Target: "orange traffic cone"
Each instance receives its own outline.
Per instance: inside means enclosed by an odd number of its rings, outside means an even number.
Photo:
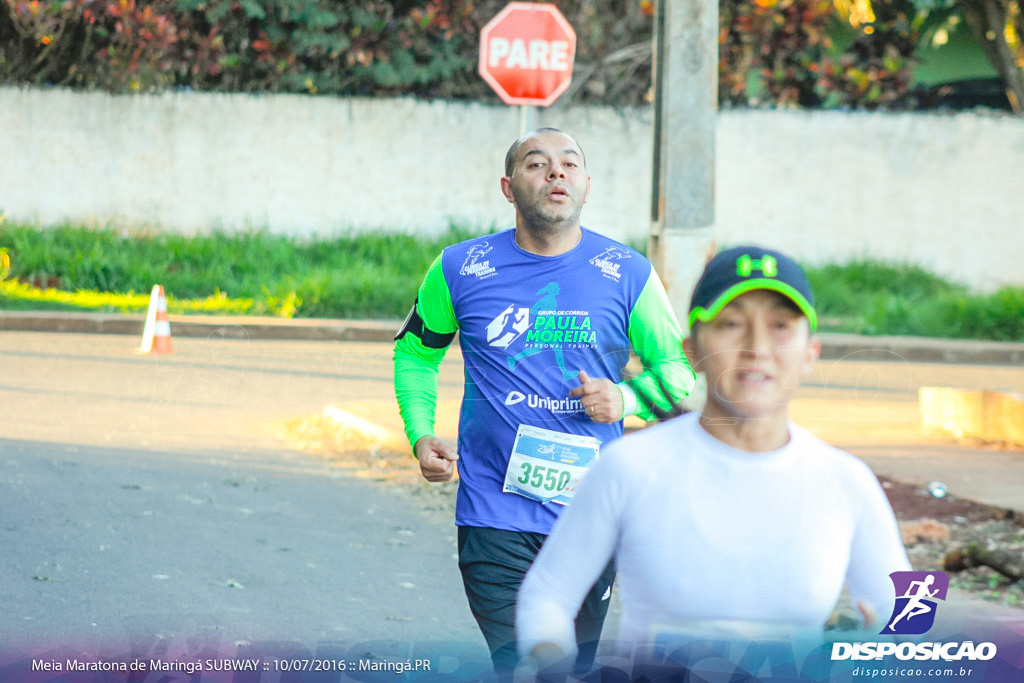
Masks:
[[[155,285],[152,292],[141,344],[139,353],[173,353],[171,342],[170,324],[168,318],[166,297],[162,285]]]

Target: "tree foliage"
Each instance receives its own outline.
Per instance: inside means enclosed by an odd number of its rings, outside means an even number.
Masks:
[[[857,107],[870,108],[907,106],[911,75],[911,58],[916,42],[906,11],[894,9],[888,16],[876,20],[869,31],[859,31],[853,41],[841,50],[835,45],[832,30],[839,18],[831,0],[722,0],[722,14],[720,96],[724,102],[739,104],[769,103],[805,107]]]
[[[420,97],[497,101],[476,72],[479,29],[505,5],[503,0],[77,0],[0,0],[0,83],[67,86],[121,92],[151,92],[179,88],[210,92],[265,92],[381,96],[407,95]],[[951,0],[720,0],[720,102],[735,106],[898,108],[913,105],[909,93],[913,54],[924,17],[949,7],[923,5]],[[649,99],[653,5],[649,0],[555,0],[579,36],[573,84],[561,101],[623,105],[640,105]],[[1019,0],[954,0],[963,6],[984,36],[992,32],[979,16],[1019,22],[990,41],[992,55],[1020,49]],[[834,35],[852,35],[839,46]]]
[[[1024,3],[1019,0],[958,0],[957,3],[978,42],[1006,85],[1007,94],[1014,111],[1019,114],[1024,113]]]

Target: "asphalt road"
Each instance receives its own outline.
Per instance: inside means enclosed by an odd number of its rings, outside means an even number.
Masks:
[[[5,332],[0,341],[0,649],[30,654],[79,649],[111,655],[187,657],[205,651],[236,658],[246,652],[411,657],[437,652],[433,665],[451,670],[487,666],[487,652],[467,606],[455,560],[455,530],[451,518],[375,482],[354,478],[331,462],[299,451],[276,433],[280,420],[317,413],[339,399],[362,401],[367,408],[392,403],[390,352],[384,345],[329,342],[265,342],[212,339],[175,340],[175,355],[136,355],[134,337]]]
[[[358,661],[367,657],[407,661],[423,656],[438,670],[462,678],[488,668],[486,650],[467,607],[455,561],[455,531],[449,513],[433,509],[383,483],[358,478],[335,462],[307,453],[280,425],[336,407],[401,438],[391,385],[391,347],[389,343],[174,337],[174,355],[137,355],[135,336],[4,331],[0,341],[0,681],[22,679],[18,670],[41,653],[58,658],[69,650],[114,656],[190,660],[205,654]],[[794,418],[829,441],[862,456],[877,470],[907,481],[945,479],[954,494],[980,499],[1019,500],[1024,453],[975,448],[920,434],[916,409],[916,388],[929,385],[1024,390],[1024,369],[1014,366],[930,364],[899,358],[883,361],[850,357],[824,361],[793,404]],[[461,359],[454,350],[442,367],[438,432],[453,440],[462,385]]]
[[[824,440],[861,458],[877,473],[908,483],[923,485],[936,480],[945,483],[950,493],[982,503],[1024,513],[1024,488],[1021,483],[1024,472],[1024,450],[966,440],[959,441],[943,434],[925,434],[922,429],[918,391],[923,387],[996,390],[1024,395],[1024,365],[991,365],[915,362],[895,356],[890,360],[860,360],[856,354],[841,360],[819,361],[813,376],[806,382],[791,406],[792,417]]]

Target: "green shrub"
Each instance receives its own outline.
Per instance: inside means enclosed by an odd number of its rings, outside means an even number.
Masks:
[[[480,29],[506,4],[504,0],[359,0],[343,3],[330,0],[0,0],[0,84],[63,85],[121,93],[156,92],[180,87],[203,92],[297,93],[354,96],[409,96],[498,102],[497,97],[476,73]],[[877,17],[870,25],[853,29],[830,0],[724,0],[720,3],[719,102],[732,106],[904,107],[918,29],[910,2],[873,3]],[[574,83],[564,98],[578,103],[643,106],[651,97],[651,49],[654,3],[647,0],[554,0],[578,33]],[[843,45],[836,45],[832,34],[844,35]]]
[[[970,297],[944,297],[937,302],[934,308],[934,317],[930,319],[928,329],[929,336],[940,336],[943,331],[950,336],[962,338],[978,338],[1002,341],[1024,341],[1024,288],[1003,288],[989,295]]]
[[[229,235],[218,233],[190,237],[172,234],[128,233],[108,228],[99,229],[65,226],[47,229],[0,224],[0,251],[10,254],[11,276],[22,285],[20,299],[31,289],[33,301],[39,302],[38,290],[51,289],[65,294],[80,291],[104,294],[147,294],[155,283],[164,285],[172,311],[178,301],[203,301],[189,310],[216,312],[218,300],[228,309],[241,300],[251,301],[244,312],[307,317],[354,317],[403,318],[413,300],[420,279],[442,247],[480,233],[456,226],[429,240],[408,235],[379,233],[317,240],[296,240],[259,231]],[[52,296],[57,303],[68,301],[62,293]],[[128,303],[123,301],[113,307],[122,311]]]
[[[964,286],[948,282],[916,266],[860,260],[840,266],[834,265],[808,270],[823,330],[870,334],[905,335],[1010,341],[1024,341],[1024,288],[1006,288],[989,295],[972,294]]]
[[[427,268],[445,246],[484,232],[454,225],[445,233],[429,238],[383,232],[344,236],[329,239],[297,240],[258,231],[232,235],[216,233],[191,237],[64,226],[50,230],[0,223],[0,276],[9,259],[9,279],[0,278],[0,308],[27,310],[95,310],[119,312],[144,312],[152,285],[164,284],[170,310],[176,313],[245,314],[290,317],[400,319],[407,313]],[[972,294],[963,286],[950,283],[916,266],[861,260],[844,265],[808,269],[823,331],[1024,341],[1024,288],[1005,288],[989,295]]]

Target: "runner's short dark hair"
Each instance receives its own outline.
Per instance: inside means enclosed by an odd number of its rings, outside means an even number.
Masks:
[[[538,134],[542,134],[551,133],[565,135],[574,141],[583,156],[584,167],[586,164],[585,154],[577,141],[569,134],[559,129],[552,127],[543,127],[530,131],[519,138],[510,146],[505,158],[505,177],[512,177],[514,170],[515,156],[520,146],[525,140]]]

